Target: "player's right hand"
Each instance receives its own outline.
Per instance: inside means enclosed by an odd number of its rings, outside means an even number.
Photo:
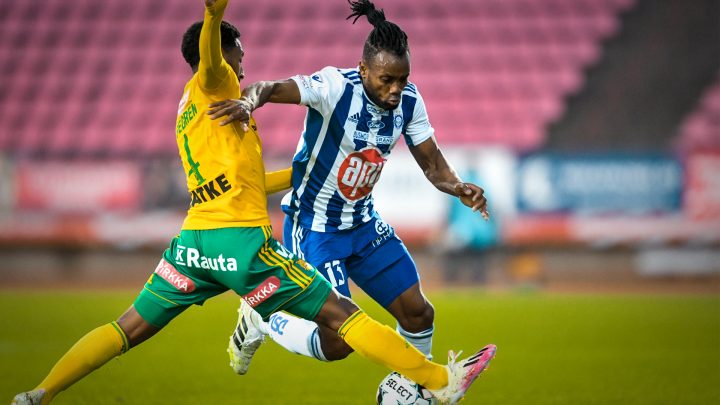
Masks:
[[[244,131],[247,131],[252,110],[252,104],[244,98],[238,99],[230,99],[210,104],[207,114],[214,120],[223,117],[227,117],[218,124],[224,126],[234,122],[240,122]]]

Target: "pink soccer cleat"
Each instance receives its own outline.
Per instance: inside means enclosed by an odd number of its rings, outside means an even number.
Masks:
[[[455,404],[462,399],[469,388],[482,371],[486,369],[489,363],[495,355],[497,349],[495,345],[489,344],[473,355],[463,360],[458,362],[457,359],[462,352],[456,354],[452,351],[449,352],[447,368],[448,372],[448,385],[438,390],[429,390],[438,400],[442,404],[446,404],[450,405]]]

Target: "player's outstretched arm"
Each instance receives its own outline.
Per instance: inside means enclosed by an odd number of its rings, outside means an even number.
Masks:
[[[265,178],[266,194],[269,195],[281,191],[288,189],[291,187],[292,168],[287,168],[282,170],[271,172],[265,172]]]
[[[220,28],[228,0],[204,0],[205,6],[205,11],[203,25],[200,35],[199,46],[200,62],[198,68],[200,86],[205,89],[215,89],[228,77],[228,69],[223,67],[224,60],[222,53]]]
[[[301,103],[301,98],[300,91],[295,81],[289,79],[281,81],[262,81],[253,83],[243,89],[241,99],[229,99],[211,104],[208,113],[212,119],[217,119],[223,117],[227,117],[220,123],[221,127],[237,120],[246,126],[253,111],[268,102],[274,103],[297,104]]]
[[[472,183],[463,182],[452,167],[447,161],[435,140],[433,136],[425,141],[409,148],[413,156],[427,178],[437,189],[451,195],[457,196],[463,204],[469,207],[474,211],[480,211],[482,216],[487,220],[489,219],[489,214],[487,210],[487,201],[484,195],[484,190],[480,187]]]

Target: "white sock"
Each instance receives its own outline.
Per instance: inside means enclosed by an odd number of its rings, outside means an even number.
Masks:
[[[398,324],[397,325],[396,331],[426,356],[430,361],[432,358],[432,339],[434,330],[434,326],[432,326],[428,329],[424,331],[415,333],[406,331]]]
[[[289,351],[298,354],[324,361],[328,361],[322,351],[321,347],[318,327],[316,323],[282,312],[276,312],[270,316],[269,321],[263,323],[262,329],[277,343]]]

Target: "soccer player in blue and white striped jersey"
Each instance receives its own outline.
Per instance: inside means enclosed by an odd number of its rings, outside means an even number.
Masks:
[[[244,89],[242,98],[215,103],[210,111],[213,118],[223,118],[221,125],[235,121],[248,122],[251,112],[267,102],[305,105],[308,109],[304,128],[292,165],[292,191],[282,200],[285,214],[284,244],[297,255],[316,266],[341,294],[349,296],[348,277],[396,318],[398,332],[430,358],[433,332],[434,309],[422,292],[415,263],[391,226],[384,222],[374,208],[372,191],[393,148],[402,136],[429,181],[441,191],[459,198],[467,206],[487,217],[486,202],[482,189],[475,184],[463,182],[445,159],[436,142],[422,96],[415,85],[409,82],[410,58],[406,34],[395,24],[386,20],[384,13],[366,0],[351,3],[355,21],[364,15],[374,27],[365,42],[362,57],[357,68],[345,69],[326,67],[310,75],[299,75],[283,81],[265,81],[252,84]],[[245,308],[245,326],[240,319],[235,339],[231,338],[230,353],[240,351],[248,323],[255,325],[291,351],[324,360],[345,358],[352,351],[335,333],[312,323],[280,313],[273,314],[265,324]]]

